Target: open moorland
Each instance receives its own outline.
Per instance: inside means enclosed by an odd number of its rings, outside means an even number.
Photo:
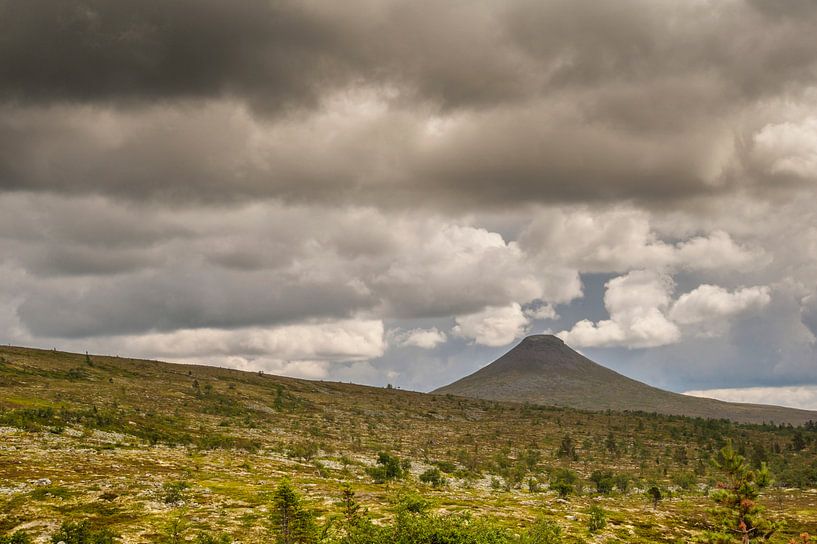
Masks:
[[[785,543],[805,532],[817,533],[817,428],[813,425],[739,424],[727,421],[631,412],[592,412],[573,409],[489,401],[346,384],[302,380],[217,368],[3,346],[0,350],[0,542],[257,542],[281,541],[279,511],[283,481],[292,483],[298,512],[306,512],[319,540],[351,542],[350,519],[364,516],[370,528],[449,521],[463,535],[479,527],[482,540],[440,540],[447,542],[692,542],[705,538],[716,520],[713,496],[724,476],[711,461],[728,441],[756,469],[767,463],[774,481],[756,499],[778,526],[768,541]]]

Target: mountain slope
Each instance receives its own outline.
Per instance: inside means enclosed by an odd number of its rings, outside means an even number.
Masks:
[[[560,339],[551,335],[534,335],[526,338],[509,352],[482,369],[453,383],[438,389],[434,393],[446,393],[489,400],[528,402],[538,404],[564,406],[595,411],[603,410],[656,412],[664,414],[711,418],[724,418],[736,421],[757,423],[768,422],[801,424],[810,420],[817,421],[817,412],[775,406],[732,403],[683,395],[659,389],[621,375],[594,362],[571,349]]]

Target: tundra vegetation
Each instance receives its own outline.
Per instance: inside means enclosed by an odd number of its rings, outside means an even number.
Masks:
[[[741,542],[809,543],[817,528],[817,426],[811,423],[800,427],[770,423],[755,425],[643,413],[588,412],[563,408],[476,400],[346,384],[291,379],[225,369],[18,348],[0,347],[0,544],[46,542],[71,544],[129,542],[183,543],[391,544],[436,542],[485,544]]]

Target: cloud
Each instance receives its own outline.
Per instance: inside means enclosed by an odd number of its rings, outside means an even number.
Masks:
[[[809,385],[802,386],[760,387],[696,390],[686,391],[684,394],[700,397],[715,398],[723,401],[758,404],[769,404],[809,410],[817,410],[817,386]]]
[[[554,320],[559,318],[554,307],[550,304],[540,304],[539,306],[532,305],[524,309],[525,315],[531,319],[538,320]]]
[[[390,331],[390,334],[398,346],[409,346],[418,347],[424,349],[432,349],[447,341],[447,335],[435,327],[428,329],[413,329],[406,331]]]
[[[170,4],[151,0],[145,2],[126,0],[114,4],[102,1],[69,1],[56,6],[36,0],[18,8],[4,6],[1,10],[2,32],[7,38],[0,50],[1,80],[0,92],[7,98],[28,101],[148,101],[187,97],[239,94],[251,99],[257,97],[270,107],[280,108],[313,100],[319,92],[318,81],[334,74],[343,82],[343,58],[334,54],[328,63],[320,60],[339,45],[338,32],[322,21],[320,16],[295,3],[252,0],[229,6],[216,1],[195,2],[184,0]]]
[[[763,286],[751,287],[739,289],[731,293],[722,287],[704,284],[688,293],[682,294],[673,304],[668,316],[675,322],[684,325],[699,323],[711,320],[730,317],[743,312],[756,311],[768,305],[771,299],[770,288]]]
[[[517,302],[503,307],[488,307],[481,311],[471,314],[458,316],[454,319],[456,324],[453,330],[454,334],[472,340],[478,344],[493,347],[506,345],[525,334],[529,320]]]
[[[568,343],[581,347],[599,347],[622,346],[630,348],[647,348],[679,343],[682,339],[681,326],[707,324],[707,335],[718,335],[729,323],[729,319],[739,314],[757,311],[767,306],[771,300],[770,288],[766,286],[741,288],[731,292],[720,286],[703,284],[673,300],[672,295],[675,285],[671,278],[664,273],[641,270],[614,278],[605,284],[604,305],[611,318],[594,323],[588,320],[580,320],[569,330],[561,332],[557,335]]]
[[[647,207],[687,204],[696,198],[717,196],[760,183],[767,168],[744,148],[752,139],[761,154],[773,154],[772,170],[808,172],[809,126],[787,126],[770,104],[805,100],[804,91],[815,84],[815,56],[806,37],[817,25],[813,12],[792,19],[745,1],[704,6],[631,0],[610,9],[591,2],[473,2],[451,5],[392,0],[376,4],[363,0],[350,0],[341,8],[326,0],[306,3],[251,0],[229,7],[215,1],[68,1],[56,6],[39,0],[0,10],[0,180],[4,189],[99,193],[130,199],[219,202],[271,198],[300,202],[450,209],[496,209],[533,203],[638,202]]]
[[[695,270],[737,270],[749,266],[756,266],[767,263],[767,257],[761,249],[744,247],[736,243],[728,233],[722,230],[717,230],[705,236],[697,236],[677,244],[675,248],[675,260],[680,267]]]
[[[94,343],[98,349],[134,357],[142,357],[197,364],[209,364],[253,371],[261,370],[280,374],[317,379],[329,376],[333,366],[342,363],[360,363],[383,356],[386,348],[383,323],[378,320],[351,319],[338,321],[308,322],[269,328],[251,327],[230,330],[205,328],[175,330],[171,332],[107,337]]]
[[[341,319],[363,313],[383,319],[417,319],[469,314],[490,306],[564,303],[581,294],[578,271],[558,264],[548,267],[530,259],[514,242],[507,242],[497,232],[426,213],[396,215],[365,207],[331,209],[264,202],[212,210],[195,206],[166,208],[152,205],[127,205],[102,197],[65,198],[38,194],[0,194],[0,222],[4,227],[0,242],[4,259],[27,273],[17,310],[21,324],[37,336],[70,338],[172,331],[178,329],[272,326],[312,319]]]
[[[768,124],[754,135],[754,147],[753,151],[759,160],[763,161],[771,174],[777,174],[797,176],[812,181],[817,180],[817,118],[810,117],[797,122],[788,121],[776,124]]]
[[[650,214],[642,210],[620,207],[608,209],[589,209],[585,207],[543,209],[520,235],[519,244],[526,252],[541,256],[542,262],[558,261],[585,272],[624,272],[634,269],[682,269],[698,271],[737,269],[751,265],[757,266],[763,263],[766,256],[760,248],[751,248],[735,242],[729,233],[718,229],[673,243],[663,240],[652,226]]]
[[[258,356],[287,361],[298,360],[321,361],[356,361],[372,359],[381,356],[385,348],[383,322],[376,320],[344,320],[324,322],[296,324],[270,328],[253,328],[231,330],[211,329],[182,329],[167,333],[156,333],[122,338],[123,344],[141,353],[149,352],[162,357],[206,357],[235,355]]]
[[[654,347],[674,343],[681,339],[681,331],[663,314],[670,303],[670,296],[673,286],[672,280],[668,276],[648,271],[635,271],[623,276],[619,276],[607,282],[604,300],[605,307],[609,313],[610,319],[593,323],[587,320],[582,320],[575,324],[571,330],[561,332],[557,335],[569,344],[581,347],[615,346],[620,345],[635,348]]]

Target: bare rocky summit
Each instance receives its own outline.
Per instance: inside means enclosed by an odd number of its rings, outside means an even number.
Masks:
[[[572,349],[554,335],[532,335],[522,340],[519,344],[497,360],[474,373],[439,389],[434,392],[489,400],[525,402],[537,404],[563,406],[593,411],[609,410],[655,412],[663,414],[710,418],[722,418],[740,422],[755,423],[769,422],[799,424],[817,420],[817,412],[766,405],[732,403],[684,395],[663,390],[629,378],[596,363]]]

